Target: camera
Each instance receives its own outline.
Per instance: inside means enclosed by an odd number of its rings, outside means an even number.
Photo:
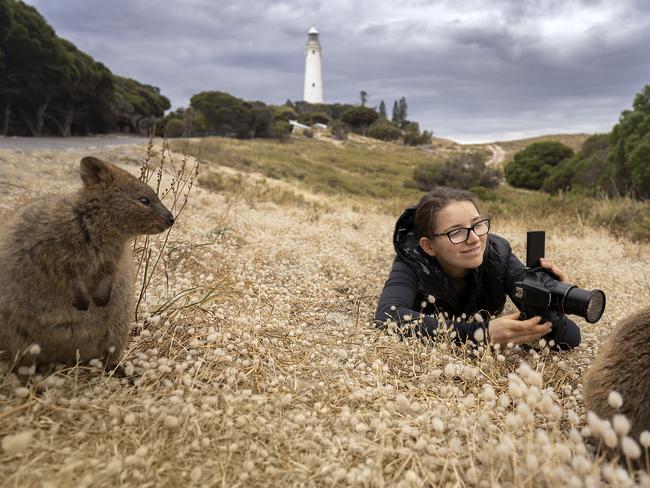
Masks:
[[[573,314],[582,317],[589,323],[596,323],[601,317],[605,308],[606,298],[603,291],[596,289],[590,291],[580,288],[573,284],[560,282],[552,273],[540,266],[540,259],[544,257],[545,231],[532,231],[527,233],[526,270],[523,279],[514,283],[514,294],[521,302],[521,319],[525,319],[535,315],[542,315],[551,310],[564,314]]]

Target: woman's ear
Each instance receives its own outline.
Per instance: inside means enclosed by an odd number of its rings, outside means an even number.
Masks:
[[[420,246],[427,254],[431,256],[435,256],[435,251],[432,246],[432,241],[426,237],[421,237],[419,241]]]

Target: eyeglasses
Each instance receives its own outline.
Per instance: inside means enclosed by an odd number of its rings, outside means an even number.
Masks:
[[[452,244],[459,244],[465,242],[469,237],[470,230],[474,232],[477,236],[481,236],[487,234],[490,228],[490,219],[486,218],[475,223],[471,227],[465,228],[457,228],[445,233],[433,234],[432,238],[446,235]]]

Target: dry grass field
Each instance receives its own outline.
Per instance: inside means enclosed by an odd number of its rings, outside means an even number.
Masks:
[[[144,295],[123,365],[137,380],[116,379],[95,368],[77,366],[21,379],[0,364],[0,485],[7,487],[315,486],[426,487],[650,486],[648,473],[602,457],[590,441],[580,381],[608,331],[627,314],[647,306],[650,299],[650,245],[614,237],[603,227],[559,225],[558,215],[538,218],[532,226],[547,229],[547,255],[557,261],[580,287],[604,289],[609,302],[602,321],[592,326],[579,319],[584,344],[567,353],[486,347],[473,350],[441,341],[433,347],[415,340],[401,340],[372,326],[375,305],[393,258],[392,230],[399,208],[356,195],[323,191],[294,177],[271,179],[251,146],[248,169],[232,162],[235,150],[222,143],[219,149],[228,162],[203,154],[199,178],[175,226],[148,245],[161,258]],[[23,202],[46,192],[68,191],[79,186],[78,164],[85,150],[0,150],[0,219],[4,220]],[[492,231],[509,239],[518,255],[524,258],[525,234],[532,222],[523,212],[514,212],[494,219]],[[148,150],[143,146],[96,149],[92,154],[116,163],[137,175]],[[153,149],[152,162],[165,157],[163,187],[174,177],[168,153],[158,146]],[[369,165],[362,176],[373,189],[396,184],[373,177]],[[183,153],[172,153],[173,168],[180,169]],[[277,157],[276,170],[290,172],[292,167]],[[337,178],[347,170],[332,161]],[[308,152],[302,144],[291,147],[303,155]],[[142,256],[143,241],[136,243],[136,256]],[[401,204],[412,194],[393,199]]]

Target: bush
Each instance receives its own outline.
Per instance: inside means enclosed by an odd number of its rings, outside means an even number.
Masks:
[[[436,186],[442,185],[465,189],[476,187],[491,188],[498,186],[500,179],[500,173],[498,169],[486,166],[483,156],[478,152],[455,154],[446,163],[430,162],[422,164],[415,169],[413,177],[415,185],[420,190],[427,191]]]
[[[306,129],[302,132],[305,137],[309,138],[313,138],[314,136],[314,132],[310,129]]]
[[[175,118],[168,121],[165,127],[165,131],[166,137],[174,138],[177,137],[182,137],[184,134],[184,123],[180,120]]]
[[[347,125],[340,121],[336,120],[330,125],[330,130],[335,139],[342,141],[347,140],[350,129]]]
[[[288,121],[283,119],[276,119],[272,126],[270,130],[270,136],[278,139],[282,141],[288,140],[290,136],[292,128]]]
[[[299,122],[306,125],[312,125],[316,123],[319,123],[327,125],[331,122],[330,118],[326,113],[322,112],[311,112],[300,116],[298,119]]]
[[[432,138],[432,132],[426,130],[421,133],[414,131],[407,131],[404,135],[403,141],[405,145],[412,146],[431,144]]]
[[[550,176],[554,167],[564,160],[573,156],[573,150],[561,143],[552,141],[545,141],[532,144],[515,154],[514,159],[505,166],[504,170],[506,179],[512,186],[537,190],[541,188],[546,178]]]
[[[379,116],[377,112],[371,108],[362,106],[358,106],[347,110],[342,114],[341,119],[344,123],[348,124],[351,128],[365,134],[368,127],[374,123],[378,118]]]
[[[585,141],[581,150],[577,155],[563,161],[555,167],[544,181],[542,190],[549,193],[556,193],[562,190],[581,190],[594,193],[597,189],[599,181],[606,170],[609,151],[609,134],[597,134],[590,137]]]
[[[377,139],[387,141],[393,141],[397,140],[401,137],[402,133],[397,125],[385,119],[379,119],[368,129],[368,136]]]

